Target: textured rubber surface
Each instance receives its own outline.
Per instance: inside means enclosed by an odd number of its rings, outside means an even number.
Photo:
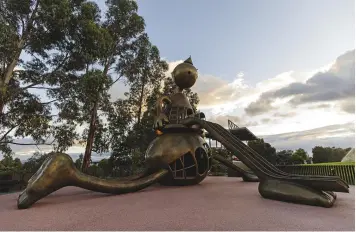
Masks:
[[[37,202],[31,209],[17,210],[16,203],[18,193],[9,194],[0,196],[0,230],[152,230],[238,230],[265,230],[284,231],[288,230],[301,231],[305,230],[344,231],[355,231],[355,193],[354,186],[350,186],[350,194],[338,193],[338,199],[332,208],[326,208],[295,204],[271,200],[262,198],[258,192],[258,183],[251,183],[243,182],[241,178],[217,177],[208,177],[197,186],[176,187],[154,186],[138,192],[121,195],[111,195],[93,192],[73,187],[66,187]]]

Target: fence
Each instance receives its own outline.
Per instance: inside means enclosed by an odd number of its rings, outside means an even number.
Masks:
[[[287,173],[301,175],[309,175],[332,176],[338,176],[345,181],[350,185],[355,185],[355,166],[353,165],[287,165],[283,166],[281,165],[277,165],[276,167],[281,170]],[[240,175],[235,171],[231,169],[227,169],[227,175],[230,177],[239,177],[242,175]]]
[[[10,171],[0,171],[0,193],[12,192],[19,191],[25,188],[29,179],[30,179],[33,174],[33,173],[16,172]]]
[[[291,174],[308,175],[334,176],[334,175],[338,176],[345,181],[350,185],[355,185],[355,166],[353,165],[288,165],[284,166],[275,166],[278,168],[283,171]]]

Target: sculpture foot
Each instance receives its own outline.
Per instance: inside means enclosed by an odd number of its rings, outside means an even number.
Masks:
[[[261,180],[259,186],[259,191],[262,197],[270,199],[301,204],[324,207],[328,208],[332,206],[335,202],[336,196],[333,192],[326,192],[319,190],[314,189],[298,184],[286,181],[271,179],[267,179],[265,180]]]
[[[331,191],[324,191],[325,193],[331,195],[336,201],[337,197],[337,194]]]
[[[24,209],[29,208],[33,204],[44,197],[71,183],[71,176],[73,172],[74,165],[71,159],[68,155],[60,153],[55,153],[46,159],[36,173],[32,176],[28,182],[26,189],[19,195],[17,202],[18,209]]]
[[[248,182],[259,182],[259,179],[256,175],[248,173],[244,173],[242,176],[243,181]]]

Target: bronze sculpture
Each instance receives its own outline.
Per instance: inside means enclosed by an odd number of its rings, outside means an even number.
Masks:
[[[157,107],[151,112],[154,116],[154,128],[158,135],[151,143],[146,152],[146,168],[144,172],[138,175],[116,179],[103,179],[87,175],[76,169],[69,155],[61,153],[54,153],[47,159],[29,181],[27,187],[18,197],[18,209],[27,208],[42,198],[65,186],[75,186],[94,191],[106,193],[119,194],[138,191],[157,182],[164,185],[188,185],[197,184],[203,180],[207,175],[213,159],[241,173],[250,181],[260,181],[258,189],[261,195],[266,198],[303,204],[327,207],[331,207],[336,199],[336,195],[331,191],[342,192],[348,192],[348,185],[338,177],[292,175],[282,172],[228,131],[221,126],[204,120],[204,114],[194,112],[186,96],[182,93],[183,89],[192,87],[198,77],[197,69],[193,65],[191,57],[174,69],[172,76],[179,88],[176,93],[171,96],[164,96],[157,101]],[[248,173],[220,156],[212,156],[210,149],[203,136],[204,128],[212,137],[221,143],[254,172],[252,173]],[[258,178],[254,178],[254,173]]]

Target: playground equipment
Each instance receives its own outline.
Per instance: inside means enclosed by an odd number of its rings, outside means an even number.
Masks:
[[[158,136],[150,144],[146,152],[146,168],[143,173],[125,178],[113,179],[103,179],[87,175],[76,169],[72,160],[66,153],[53,153],[42,165],[29,181],[27,187],[18,197],[18,208],[23,209],[29,207],[37,201],[57,190],[66,186],[75,186],[94,191],[106,193],[119,194],[138,191],[157,182],[163,185],[191,185],[200,183],[207,175],[213,159],[233,169],[242,173],[248,178],[254,179],[253,173],[260,181],[258,189],[262,197],[277,200],[317,206],[331,207],[336,199],[336,195],[331,191],[340,192],[348,192],[348,185],[338,177],[292,175],[281,171],[252,149],[243,143],[240,139],[218,124],[203,120],[205,114],[195,112],[184,94],[183,89],[192,87],[195,83],[198,76],[197,70],[193,65],[191,57],[175,68],[172,74],[174,80],[178,87],[177,92],[171,96],[165,96],[160,98],[152,112],[154,116],[154,128]],[[248,173],[220,156],[212,156],[209,146],[204,138],[203,128],[204,129],[254,172]]]

